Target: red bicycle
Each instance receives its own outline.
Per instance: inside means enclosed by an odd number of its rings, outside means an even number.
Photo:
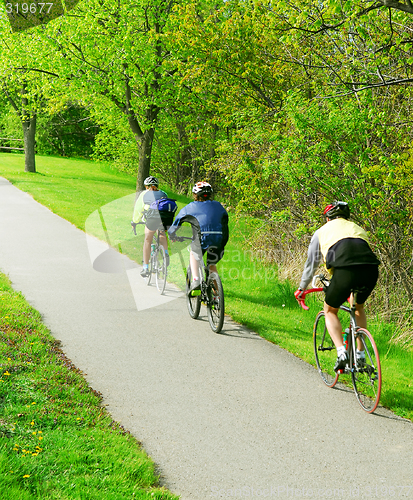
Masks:
[[[349,326],[343,334],[343,339],[345,343],[349,361],[344,369],[334,372],[334,366],[337,355],[335,346],[326,328],[324,311],[320,311],[316,318],[313,331],[314,352],[318,370],[323,382],[329,387],[334,387],[339,379],[340,374],[351,374],[353,388],[359,403],[365,412],[372,413],[377,408],[381,394],[382,378],[379,354],[375,341],[368,330],[358,327],[356,323],[355,310],[356,297],[360,290],[352,290],[353,300],[350,306],[341,305],[340,310],[347,312],[350,316]],[[314,277],[311,289],[304,291],[298,301],[302,308],[308,311],[309,307],[305,303],[305,299],[308,294],[318,292],[324,292],[330,281],[322,274]],[[365,358],[358,358],[356,354],[356,348],[360,351],[364,350]],[[322,287],[314,286],[318,279]]]

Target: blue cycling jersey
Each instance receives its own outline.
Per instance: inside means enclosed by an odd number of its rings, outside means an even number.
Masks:
[[[201,248],[204,250],[213,245],[218,245],[223,246],[227,243],[229,234],[228,227],[228,214],[224,207],[219,202],[212,200],[194,201],[183,207],[176,217],[172,225],[168,231],[169,235],[172,239],[182,222],[189,222],[196,230],[200,236],[201,244]]]

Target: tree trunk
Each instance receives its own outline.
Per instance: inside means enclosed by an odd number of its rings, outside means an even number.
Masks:
[[[36,172],[35,159],[35,144],[36,122],[36,114],[33,114],[31,117],[25,116],[22,121],[22,125],[24,137],[25,166],[25,172]]]
[[[144,189],[144,182],[145,178],[149,176],[150,170],[151,160],[151,156],[153,141],[155,130],[154,128],[150,128],[145,131],[142,137],[138,140],[139,154],[139,163],[137,181],[137,193]]]

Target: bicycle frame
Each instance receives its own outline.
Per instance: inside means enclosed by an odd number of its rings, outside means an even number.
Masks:
[[[200,311],[201,302],[205,304],[207,309],[208,320],[211,328],[215,333],[219,333],[223,327],[225,313],[224,294],[221,280],[218,273],[210,272],[208,266],[203,259],[197,260],[198,270],[198,274],[200,281],[200,290],[191,290],[192,278],[192,272],[190,264],[185,272],[185,265],[181,254],[179,253],[186,276],[187,308],[192,319],[197,319]],[[186,239],[192,241],[192,238],[184,237],[177,237],[176,241],[182,241]]]
[[[341,305],[339,309],[348,313],[350,317],[348,343],[347,351],[349,356],[348,362],[345,368],[334,373],[331,365],[332,361],[330,352],[334,354],[335,349],[325,324],[325,314],[323,310],[318,313],[314,327],[314,345],[317,368],[324,383],[329,387],[335,387],[340,374],[351,374],[354,390],[359,403],[366,412],[371,413],[377,408],[381,391],[381,369],[378,351],[373,338],[366,329],[357,326],[356,315],[356,302],[357,290],[348,300],[351,306]],[[318,288],[314,287],[303,292],[297,302],[306,310],[310,309],[305,303],[305,297],[310,293],[325,291],[325,288]],[[365,353],[363,358],[357,358],[357,342]],[[327,287],[328,282],[323,275],[314,277],[313,283],[318,278]]]
[[[167,270],[165,262],[165,251],[163,247],[160,242],[161,229],[157,229],[154,233],[151,245],[151,249],[149,261],[149,275],[145,280],[147,285],[150,285],[152,278],[152,274],[156,274],[156,284],[158,291],[162,294],[164,293],[166,284]],[[146,225],[142,222],[136,223],[131,223],[134,232],[136,235],[136,225]],[[162,258],[161,263],[159,260],[159,254],[162,254]]]

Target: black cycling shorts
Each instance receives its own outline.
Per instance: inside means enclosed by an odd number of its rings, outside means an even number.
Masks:
[[[197,260],[201,260],[203,255],[207,253],[206,260],[207,265],[216,264],[223,258],[224,252],[224,246],[216,246],[212,245],[205,249],[202,249],[202,255],[199,255],[200,245],[194,242],[191,245],[191,249],[195,256]]]
[[[357,289],[362,290],[357,293],[357,304],[363,304],[370,295],[376,284],[378,277],[378,265],[373,265],[364,264],[340,268],[335,268],[330,284],[327,288],[325,297],[325,301],[330,307],[339,308],[350,296],[351,290]]]
[[[207,256],[206,260],[207,264],[208,265],[212,264],[216,264],[223,258],[224,252],[224,247],[222,246],[211,246],[206,249]]]

